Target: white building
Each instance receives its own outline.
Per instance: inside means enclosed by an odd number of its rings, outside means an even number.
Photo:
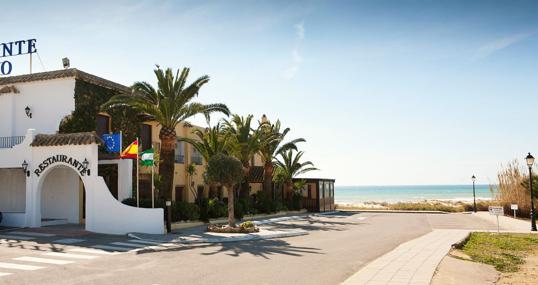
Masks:
[[[103,141],[93,132],[59,134],[60,124],[73,115],[77,105],[77,83],[116,93],[128,91],[128,87],[73,69],[64,70],[0,78],[0,211],[3,215],[3,220],[0,225],[9,226],[36,227],[66,223],[84,224],[87,231],[114,234],[124,234],[130,232],[163,233],[163,209],[145,209],[132,207],[122,204],[121,200],[130,197],[132,193],[132,161],[116,159],[99,160],[98,146]],[[117,199],[111,192],[102,177],[98,176],[98,166],[105,164],[117,164]],[[93,110],[77,110],[91,114]]]

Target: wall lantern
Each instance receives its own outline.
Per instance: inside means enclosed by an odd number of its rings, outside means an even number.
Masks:
[[[90,174],[90,169],[87,167],[89,167],[89,163],[87,159],[85,158],[83,162],[82,161],[83,166],[86,170],[88,177]]]
[[[24,160],[22,164],[23,171],[24,171],[27,177],[31,176],[30,175],[30,171],[28,169],[28,164],[26,160]]]
[[[30,118],[32,118],[32,115],[30,107],[26,106],[25,111],[26,115]]]

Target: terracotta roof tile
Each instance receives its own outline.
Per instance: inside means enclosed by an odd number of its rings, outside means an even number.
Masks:
[[[73,77],[76,79],[111,89],[118,90],[122,92],[131,93],[131,89],[128,87],[94,75],[81,71],[77,69],[72,68],[62,70],[50,71],[38,73],[28,74],[6,77],[0,77],[0,86],[9,84],[48,80]]]
[[[50,135],[44,134],[37,134],[31,144],[32,147],[54,146],[73,145],[81,145],[96,144],[100,145],[104,143],[101,138],[99,138],[95,132],[85,132],[81,133],[57,134]]]

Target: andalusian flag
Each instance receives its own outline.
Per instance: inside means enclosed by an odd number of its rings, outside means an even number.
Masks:
[[[123,158],[130,158],[137,159],[138,155],[138,139],[132,143],[122,152],[120,157]]]
[[[149,149],[142,152],[140,157],[141,161],[141,165],[146,166],[153,166],[154,160],[154,151],[153,149]]]

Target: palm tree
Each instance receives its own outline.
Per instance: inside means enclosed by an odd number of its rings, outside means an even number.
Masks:
[[[275,174],[275,181],[285,184],[285,192],[286,198],[293,190],[293,179],[297,176],[305,173],[310,171],[319,170],[315,168],[313,163],[309,161],[304,162],[300,162],[304,152],[300,151],[294,156],[294,149],[289,149],[289,150],[279,153],[281,158],[274,161],[276,167]]]
[[[274,124],[271,125],[264,114],[260,123],[262,140],[266,142],[261,148],[260,152],[264,166],[264,173],[263,190],[268,197],[273,197],[272,189],[273,191],[273,176],[274,168],[273,161],[277,155],[291,149],[298,151],[297,150],[296,144],[300,142],[305,142],[306,140],[302,138],[295,139],[287,143],[283,143],[283,140],[290,130],[288,127],[281,132],[281,124],[279,120]]]
[[[219,153],[226,154],[227,150],[228,142],[226,139],[226,135],[223,131],[222,127],[220,123],[215,126],[211,128],[207,128],[204,130],[196,129],[192,132],[198,139],[194,139],[185,137],[178,138],[178,141],[183,141],[188,143],[192,145],[202,156],[206,162],[213,156]]]
[[[260,151],[264,143],[261,139],[260,127],[254,130],[251,126],[253,115],[249,115],[244,117],[234,114],[230,120],[224,120],[224,132],[226,133],[228,142],[229,142],[228,147],[229,154],[239,159],[242,164],[244,172],[244,177],[241,185],[240,196],[246,199],[249,195],[249,189],[248,178],[251,166],[251,161],[256,153]]]
[[[223,104],[203,104],[195,102],[191,102],[194,97],[198,95],[200,88],[209,81],[209,77],[205,75],[197,79],[187,86],[187,78],[189,74],[189,68],[183,68],[180,74],[179,69],[174,77],[172,69],[168,68],[164,70],[157,66],[154,72],[157,78],[157,88],[146,82],[136,82],[132,87],[132,94],[122,94],[114,96],[107,102],[101,108],[113,108],[119,106],[129,106],[146,115],[160,124],[161,128],[159,135],[161,142],[161,149],[160,154],[162,161],[159,165],[159,173],[162,178],[163,196],[160,198],[171,197],[173,184],[174,168],[174,159],[176,143],[176,133],[175,129],[178,124],[195,115],[202,114],[209,120],[209,115],[214,112],[219,112],[229,115],[229,110],[227,106]]]
[[[185,137],[178,138],[178,141],[183,141],[188,143],[192,145],[202,156],[207,163],[210,159],[210,158],[217,154],[226,154],[227,150],[228,142],[226,138],[226,134],[223,133],[223,129],[220,123],[215,126],[211,128],[207,128],[204,130],[196,129],[192,132],[198,139],[194,139]],[[214,194],[214,183],[208,182],[210,190],[210,194]]]

